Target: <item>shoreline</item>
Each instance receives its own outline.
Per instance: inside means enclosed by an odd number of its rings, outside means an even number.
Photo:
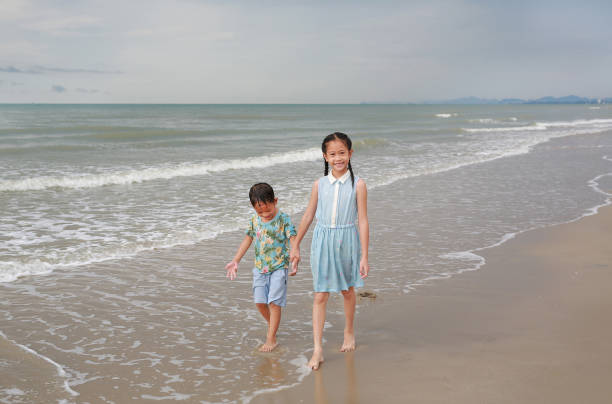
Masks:
[[[612,327],[608,320],[612,315],[612,251],[608,248],[612,231],[612,206],[603,205],[597,212],[566,223],[522,232],[500,245],[478,251],[487,261],[479,270],[466,272],[423,286],[400,298],[362,303],[357,319],[358,350],[351,354],[340,354],[334,345],[341,343],[341,330],[326,331],[326,361],[318,372],[313,372],[297,387],[256,396],[251,403],[278,402],[352,402],[376,400],[388,403],[402,402],[540,402],[571,403],[578,402],[605,403],[612,394],[612,386],[605,382],[612,379]]]

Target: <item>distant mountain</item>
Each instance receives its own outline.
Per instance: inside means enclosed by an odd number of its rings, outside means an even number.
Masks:
[[[488,99],[471,96],[469,97],[466,97],[448,100],[438,101],[426,102],[427,104],[431,103],[432,104],[462,104],[466,105],[475,104],[498,104],[501,102],[496,99]]]
[[[428,101],[421,103],[424,104],[439,104],[462,105],[481,105],[485,104],[489,105],[512,104],[612,104],[612,97],[600,98],[602,99],[582,97],[574,95],[567,95],[569,96],[557,97],[548,96],[535,99],[528,99],[528,100],[516,98],[493,99],[481,98],[473,96],[459,98],[446,100]],[[415,103],[403,102],[396,102],[363,102],[360,104],[413,104]]]
[[[507,98],[500,100],[499,104],[521,104],[525,103],[525,100],[516,98]]]
[[[551,96],[539,98],[534,100],[529,100],[525,103],[532,104],[597,104],[599,100],[595,99],[590,99],[585,97],[581,97],[574,95],[567,96],[561,97],[556,98]]]

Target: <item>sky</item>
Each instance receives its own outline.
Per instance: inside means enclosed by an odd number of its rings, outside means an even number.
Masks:
[[[420,102],[475,96],[485,98],[532,98],[573,94],[590,97],[612,97],[612,1],[502,1],[434,0],[424,1],[344,0],[278,1],[132,0],[66,1],[0,0],[0,103],[313,103]]]

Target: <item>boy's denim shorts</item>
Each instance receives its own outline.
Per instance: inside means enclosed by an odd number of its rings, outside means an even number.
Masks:
[[[260,273],[257,268],[253,268],[253,297],[255,303],[263,303],[268,304],[273,303],[278,306],[285,307],[286,303],[288,269],[279,269],[269,273],[265,274]]]

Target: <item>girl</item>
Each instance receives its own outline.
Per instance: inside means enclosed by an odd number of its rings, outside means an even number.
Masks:
[[[337,132],[327,136],[323,141],[322,148],[324,163],[324,176],[314,182],[309,202],[298,229],[295,243],[293,243],[291,257],[299,262],[299,245],[316,214],[317,221],[313,236],[311,250],[311,264],[314,288],[313,315],[313,329],[314,351],[308,365],[312,370],[317,370],[323,361],[322,336],[325,320],[326,305],[330,292],[341,292],[344,298],[344,308],[345,318],[344,341],[339,351],[347,352],[355,350],[354,319],[356,299],[354,288],[363,286],[363,279],[368,276],[369,269],[368,258],[369,226],[367,214],[367,192],[365,182],[353,174],[350,159],[353,152],[351,139],[344,133]]]

